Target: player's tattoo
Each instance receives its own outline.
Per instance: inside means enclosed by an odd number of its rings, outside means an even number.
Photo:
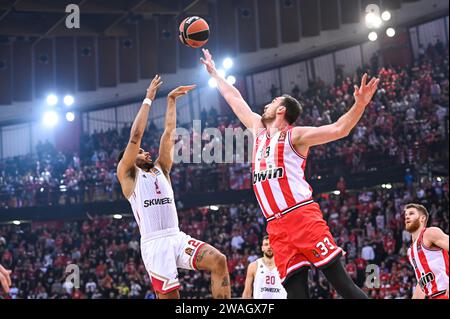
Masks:
[[[197,256],[196,261],[197,264],[201,262],[205,255],[207,251],[208,250],[204,250],[202,253]]]
[[[224,277],[222,283],[222,287],[227,287],[229,284],[228,278],[226,277]]]
[[[133,140],[130,140],[130,143],[134,144],[138,144],[138,142]]]

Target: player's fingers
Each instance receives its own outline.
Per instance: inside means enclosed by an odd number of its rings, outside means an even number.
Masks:
[[[184,88],[182,89],[188,91],[196,88],[196,85],[189,85],[181,87]]]
[[[376,78],[372,78],[367,85],[368,88],[371,89],[376,80]]]
[[[362,89],[363,88],[366,86],[368,76],[367,73],[365,73],[362,78],[361,85]]]
[[[359,91],[359,87],[356,85],[354,85],[354,90],[355,90],[354,94],[357,96],[358,96],[360,92]]]
[[[378,87],[378,85],[380,81],[378,78],[374,83],[370,89],[370,90],[372,93],[373,94],[377,91]]]

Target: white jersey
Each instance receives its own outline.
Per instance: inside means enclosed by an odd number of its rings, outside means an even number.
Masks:
[[[177,212],[175,204],[173,190],[168,180],[159,167],[155,166],[148,173],[138,168],[136,174],[135,188],[132,194],[128,199],[130,203],[142,237],[151,237],[158,234],[162,231],[169,230],[179,231],[179,224]]]
[[[414,269],[418,283],[428,297],[433,297],[441,294],[447,290],[449,286],[449,259],[448,252],[441,248],[431,249],[425,246],[423,242],[423,235],[427,228],[424,228],[415,242],[413,242],[408,250],[408,258]]]
[[[254,279],[253,286],[253,299],[287,299],[287,293],[283,286],[282,286],[280,277],[277,268],[275,267],[271,270],[265,265],[262,258],[260,258],[256,261],[257,263],[257,267]]]

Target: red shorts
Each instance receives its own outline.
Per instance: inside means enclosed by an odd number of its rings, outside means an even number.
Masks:
[[[335,242],[325,221],[317,203],[313,203],[301,207],[280,217],[282,218],[271,220],[267,226],[267,231],[269,235],[269,239],[274,255],[274,259],[282,282],[295,272],[304,267],[309,267],[313,266],[319,269],[323,269],[342,255],[343,251]]]

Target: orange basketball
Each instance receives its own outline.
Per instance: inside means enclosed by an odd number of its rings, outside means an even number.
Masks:
[[[180,25],[179,30],[179,37],[182,43],[190,47],[195,48],[199,48],[208,42],[209,37],[210,33],[209,26],[207,22],[204,19],[197,16],[192,16],[184,19]]]

